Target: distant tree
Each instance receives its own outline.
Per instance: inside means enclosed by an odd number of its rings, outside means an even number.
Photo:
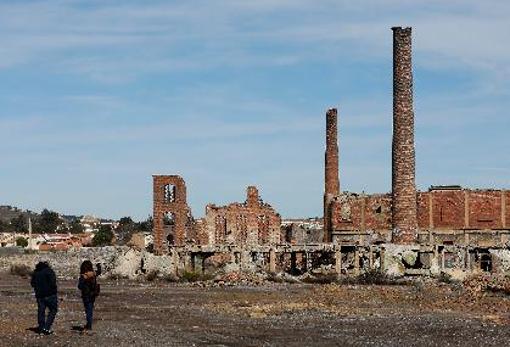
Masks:
[[[153,220],[152,216],[149,215],[147,219],[146,220],[139,223],[138,224],[138,229],[139,231],[148,232],[152,232],[153,226]]]
[[[74,219],[69,225],[68,228],[68,232],[72,233],[73,234],[78,234],[83,232],[85,230],[78,219]]]
[[[4,222],[5,221],[0,220],[0,233],[10,233],[14,232],[14,228],[13,228],[12,224]]]
[[[134,222],[131,217],[123,217],[119,220],[119,224],[117,228],[116,227],[117,240],[119,244],[124,244],[130,240],[132,236],[133,233],[137,231],[137,223]]]
[[[17,237],[16,240],[16,246],[25,248],[26,247],[28,246],[28,240],[27,242],[26,238],[22,237]]]
[[[92,241],[92,245],[96,247],[105,246],[111,245],[114,235],[110,225],[101,225],[95,235]]]
[[[127,216],[126,217],[122,217],[119,221],[119,225],[130,225],[134,223],[131,217]]]
[[[23,214],[19,214],[19,215],[12,219],[10,223],[14,231],[18,233],[24,233],[28,231],[28,225],[27,219]]]
[[[58,214],[58,213],[44,209],[39,216],[36,221],[34,230],[39,233],[52,233],[56,231],[58,227],[63,223]]]

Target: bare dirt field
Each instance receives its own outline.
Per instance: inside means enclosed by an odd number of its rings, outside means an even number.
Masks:
[[[143,283],[124,281],[102,281],[102,294],[97,300],[94,332],[83,336],[73,328],[84,324],[84,316],[75,283],[71,281],[59,281],[60,309],[54,326],[55,336],[40,336],[29,330],[36,325],[36,304],[27,278],[9,275],[0,275],[0,346],[283,346],[349,346],[353,345],[388,346],[502,346],[510,344],[510,300],[506,296],[489,293],[469,293],[459,287],[443,284],[427,284],[399,286],[322,285],[269,283],[262,286],[227,286],[203,287],[155,281]]]

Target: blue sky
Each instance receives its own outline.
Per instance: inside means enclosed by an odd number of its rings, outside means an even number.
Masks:
[[[391,26],[413,26],[417,168],[417,188],[424,190],[433,184],[456,184],[476,188],[510,188],[510,81],[510,1],[365,0],[351,1],[338,0],[174,1],[88,1],[1,1],[0,6],[0,147],[0,202],[38,211],[45,207],[65,213],[118,217],[129,215],[141,220],[151,213],[151,174],[182,174],[188,185],[188,200],[196,217],[203,216],[205,204],[243,201],[246,185],[257,184],[262,197],[286,217],[320,216],[322,207],[325,110],[330,107],[339,107],[340,170],[342,191],[388,192],[391,186],[392,48]]]

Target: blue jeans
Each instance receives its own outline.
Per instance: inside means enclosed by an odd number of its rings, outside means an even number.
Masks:
[[[42,298],[37,298],[38,308],[38,326],[39,330],[50,330],[58,310],[58,303],[57,294],[50,296]],[[46,316],[46,308],[50,309],[46,318]]]
[[[92,329],[93,314],[94,306],[94,299],[83,299],[84,309],[85,307],[86,321],[86,328],[88,329]]]

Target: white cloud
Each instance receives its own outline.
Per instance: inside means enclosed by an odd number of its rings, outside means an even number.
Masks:
[[[5,68],[33,62],[66,69],[106,82],[124,82],[146,72],[236,65],[247,66],[269,64],[293,64],[310,60],[333,59],[340,56],[346,59],[353,58],[386,56],[391,43],[390,26],[410,24],[415,28],[415,51],[428,58],[416,60],[432,68],[451,67],[466,67],[509,74],[510,49],[506,43],[506,38],[510,33],[510,25],[507,19],[510,6],[498,1],[477,2],[473,1],[356,1],[268,1],[240,2],[239,1],[202,1],[188,3],[148,2],[138,3],[96,2],[88,6],[84,3],[71,1],[58,2],[54,1],[0,5],[0,30],[3,40],[0,50],[0,66]],[[278,45],[280,49],[264,48],[260,45]]]

